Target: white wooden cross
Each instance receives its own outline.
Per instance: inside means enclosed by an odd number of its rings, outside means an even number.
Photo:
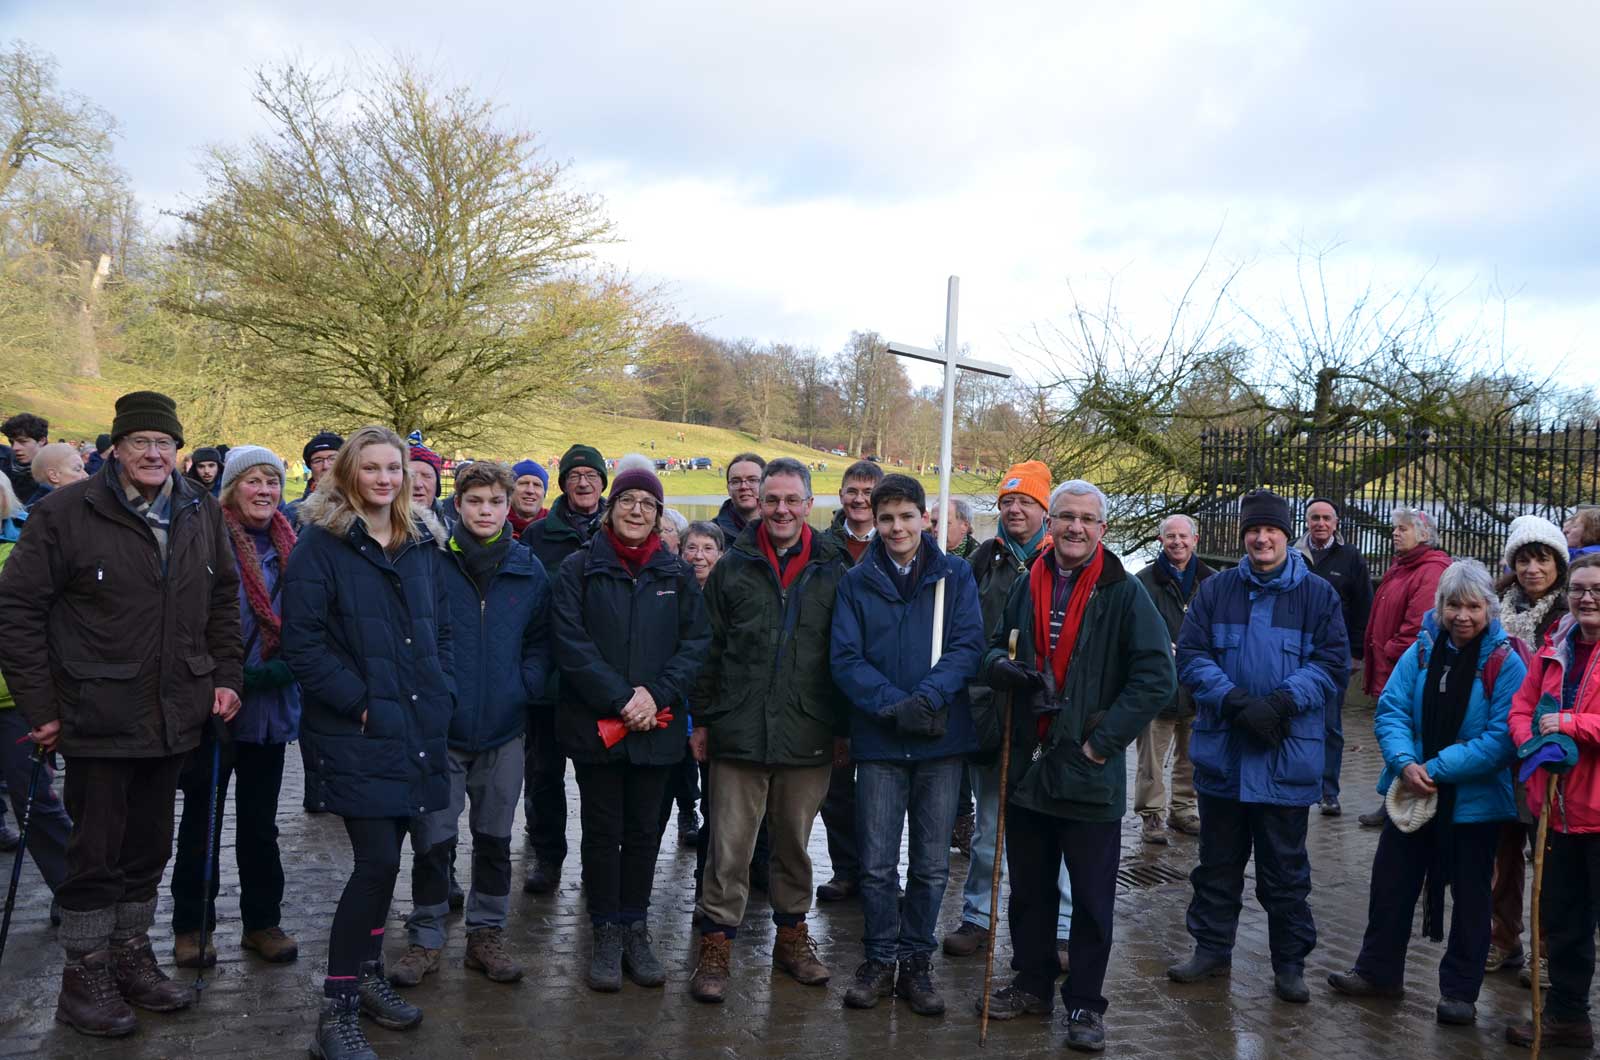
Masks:
[[[944,387],[939,474],[939,506],[940,532],[934,535],[941,551],[945,550],[945,529],[949,519],[950,484],[953,442],[953,424],[957,371],[964,370],[1007,379],[1012,377],[1011,370],[1002,365],[960,358],[957,337],[959,290],[959,276],[950,276],[948,282],[945,338],[942,352],[890,341],[887,348],[893,354],[936,363],[944,366]],[[941,578],[936,588],[933,622],[931,657],[935,666],[942,653],[945,580]]]

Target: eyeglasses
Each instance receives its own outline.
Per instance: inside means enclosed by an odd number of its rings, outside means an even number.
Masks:
[[[737,486],[754,487],[759,486],[760,480],[759,476],[751,477],[738,477],[727,479],[729,487]]]
[[[1101,519],[1097,516],[1082,515],[1075,513],[1063,512],[1061,513],[1053,513],[1049,516],[1052,522],[1061,523],[1068,526],[1079,525],[1087,527],[1101,524]]]
[[[652,498],[624,495],[613,502],[615,507],[624,510],[640,510],[648,514],[653,514],[659,509],[657,504]]]
[[[1569,597],[1574,600],[1590,597],[1600,602],[1600,586],[1593,587],[1573,587],[1569,588]]]
[[[168,438],[128,437],[123,440],[134,452],[144,453],[153,448],[161,453],[173,453],[176,449],[175,439]]]
[[[568,480],[573,481],[589,483],[598,483],[603,480],[600,474],[591,470],[576,470],[569,473]]]

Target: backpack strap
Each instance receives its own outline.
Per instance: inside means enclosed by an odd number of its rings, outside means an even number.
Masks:
[[[1486,700],[1492,700],[1496,680],[1508,656],[1514,651],[1526,666],[1530,661],[1530,654],[1518,638],[1509,637],[1497,646],[1485,662],[1482,673]]]

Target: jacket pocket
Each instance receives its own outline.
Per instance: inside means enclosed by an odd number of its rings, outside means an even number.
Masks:
[[[188,655],[185,660],[192,675],[199,677],[212,673],[216,668],[215,660],[210,654]]]
[[[1047,759],[1041,777],[1044,792],[1053,800],[1106,808],[1111,805],[1114,792],[1109,772],[1110,760],[1104,765],[1096,765],[1077,748],[1056,748]]]
[[[68,726],[73,735],[83,737],[103,737],[127,734],[131,723],[142,708],[136,685],[143,664],[137,661],[120,662],[97,660],[63,660],[61,664],[69,679],[70,692],[66,699],[71,706]]]

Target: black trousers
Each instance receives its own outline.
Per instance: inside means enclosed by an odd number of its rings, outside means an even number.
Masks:
[[[1072,922],[1068,945],[1069,971],[1060,990],[1067,1009],[1088,1009],[1103,1014],[1108,1006],[1102,991],[1112,943],[1117,870],[1120,859],[1120,822],[1080,822],[1050,816],[1008,804],[1005,850],[1011,888],[1008,916],[1017,986],[1049,1002],[1059,969],[1056,946],[1059,902],[1058,874],[1063,858],[1069,874],[1073,901]]]
[[[232,743],[222,747],[220,773],[216,790],[217,810],[210,892],[212,904],[208,930],[216,927],[214,902],[220,887],[221,836],[230,778],[235,777],[235,851],[239,877],[241,918],[245,933],[279,925],[285,882],[278,844],[276,819],[287,745]],[[191,754],[178,781],[185,800],[178,829],[176,862],[172,873],[173,931],[177,933],[200,931],[207,898],[203,886],[209,784],[212,770],[212,741],[208,728],[199,748]]]
[[[855,830],[856,825],[855,768],[854,762],[833,770],[829,788],[821,808],[821,815],[825,828],[833,877],[856,882],[860,877],[860,865]]]
[[[155,758],[110,758],[68,757],[63,799],[74,826],[67,846],[67,875],[56,895],[64,910],[91,912],[121,904],[153,901],[173,847],[175,796],[184,754]]]
[[[1370,981],[1384,987],[1403,987],[1406,954],[1426,874],[1441,838],[1433,821],[1408,835],[1386,820],[1379,838],[1371,874],[1368,923],[1354,970]],[[1439,989],[1443,997],[1475,1002],[1481,988],[1490,941],[1491,880],[1502,822],[1455,825],[1451,833],[1451,915],[1446,951],[1439,969]]]
[[[1305,961],[1316,945],[1316,929],[1308,903],[1312,883],[1306,844],[1308,808],[1249,803],[1200,794],[1197,799],[1201,825],[1199,863],[1190,875],[1194,891],[1185,922],[1199,950],[1215,956],[1231,956],[1242,904],[1244,873],[1253,851],[1256,863],[1256,895],[1269,917],[1269,942],[1274,970],[1303,972]]]
[[[684,760],[676,766],[671,768],[668,784],[664,792],[660,817],[660,830],[663,835],[670,820],[674,803],[676,803],[680,819],[685,818],[696,809],[696,803],[701,798],[700,773],[698,765],[686,749]]]
[[[330,937],[327,975],[330,980],[352,981],[358,974],[362,963],[381,958],[385,926],[399,869],[402,845],[410,827],[410,818],[345,818],[344,822],[353,852],[353,871],[344,888],[335,912]]]
[[[1545,1019],[1557,1021],[1587,1021],[1590,989],[1595,969],[1595,936],[1600,905],[1600,834],[1563,834],[1550,829],[1544,867],[1541,915],[1549,952],[1548,966],[1551,985],[1545,1004]]]
[[[524,806],[529,845],[539,860],[558,864],[565,860],[568,850],[566,835],[567,817],[565,778],[567,761],[555,734],[553,707],[541,706],[531,710],[525,754],[525,783]]]
[[[574,763],[580,794],[582,874],[591,921],[596,924],[645,920],[649,906],[660,843],[658,824],[659,809],[673,766],[637,766],[626,762],[594,765]]]

